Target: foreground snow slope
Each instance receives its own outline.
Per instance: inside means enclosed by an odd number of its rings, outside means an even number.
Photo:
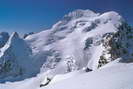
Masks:
[[[52,83],[47,86],[40,88],[39,87],[40,82],[41,82],[44,75],[42,74],[41,74],[37,77],[36,77],[29,79],[24,80],[19,82],[9,83],[4,84],[0,84],[0,89],[132,89],[133,87],[133,76],[132,78],[133,70],[133,63],[114,63],[110,65],[112,66],[105,67],[107,68],[102,68],[98,70],[96,70],[92,72],[85,73],[83,72],[79,72],[69,73],[61,76],[61,75],[54,78],[53,83]],[[67,79],[64,79],[59,81],[58,79],[63,78],[63,77],[67,77]],[[57,82],[56,80],[57,78]]]
[[[62,81],[55,84],[51,85],[46,88],[41,88],[44,89],[132,89],[133,87],[133,79],[132,75],[133,71],[133,64],[117,64],[119,65],[115,65],[111,67],[103,69],[88,73],[84,74],[71,78],[67,80]]]

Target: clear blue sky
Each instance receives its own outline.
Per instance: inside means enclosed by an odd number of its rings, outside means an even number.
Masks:
[[[88,9],[93,10],[100,13],[113,10],[118,12],[119,13],[127,20],[129,24],[133,24],[133,0],[0,0],[0,31],[6,31],[11,32],[16,31],[22,33],[30,32],[33,31],[37,32],[45,29],[46,28],[53,26],[51,25],[53,24],[59,20],[66,14],[70,11],[77,9]]]

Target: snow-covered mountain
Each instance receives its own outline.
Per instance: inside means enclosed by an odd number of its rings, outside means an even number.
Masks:
[[[78,10],[71,12],[67,15],[65,15],[63,19],[55,24],[52,28],[33,35],[27,37],[26,40],[32,49],[33,50],[34,58],[41,60],[43,65],[42,67],[42,71],[46,71],[46,69],[53,69],[53,71],[61,70],[63,71],[58,71],[58,73],[64,73],[76,70],[81,69],[88,66],[88,68],[94,70],[107,63],[117,58],[132,54],[132,50],[131,52],[126,54],[125,51],[127,51],[133,47],[131,46],[127,46],[130,48],[126,48],[125,44],[126,45],[132,45],[132,38],[130,39],[129,40],[127,36],[132,36],[132,30],[118,13],[114,12],[113,11],[101,14],[88,10]],[[118,53],[120,52],[125,52],[123,53]],[[118,47],[119,45],[121,48]]]
[[[1,32],[0,35],[0,48],[1,48],[5,45],[9,38],[9,34],[6,32]]]
[[[96,13],[90,10],[76,10],[66,15],[51,28],[38,33],[32,34],[28,36],[27,35],[25,39],[20,38],[17,33],[13,33],[10,37],[8,41],[0,50],[1,50],[0,55],[0,81],[12,81],[24,79],[30,77],[32,77],[38,74],[38,73],[43,74],[48,74],[46,75],[50,77],[50,76],[54,77],[54,76],[59,74],[63,74],[87,68],[94,71],[98,69],[104,65],[110,62],[119,58],[122,58],[118,61],[121,62],[125,62],[123,63],[132,62],[133,60],[133,50],[132,52],[133,46],[133,30],[125,21],[119,14],[113,11],[107,12],[102,14]]]
[[[12,80],[18,77],[18,75],[22,75],[24,73],[26,74],[32,71],[28,70],[31,69],[28,67],[32,67],[31,64],[32,64],[29,56],[31,55],[31,51],[32,51],[28,46],[27,44],[23,39],[19,38],[19,36],[15,31],[10,37],[6,44],[5,44],[3,48],[0,49],[0,81],[8,80],[12,79]]]

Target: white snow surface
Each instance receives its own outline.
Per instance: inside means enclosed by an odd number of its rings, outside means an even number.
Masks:
[[[108,67],[93,71],[94,72],[86,72],[88,73],[81,71],[77,71],[62,75],[57,75],[57,78],[55,75],[55,79],[53,79],[49,85],[45,86],[40,88],[39,86],[41,82],[42,81],[43,81],[44,76],[45,75],[41,74],[36,77],[29,79],[24,80],[19,82],[13,82],[15,83],[8,82],[5,84],[0,84],[0,89],[132,89],[133,87],[132,83],[133,81],[132,75],[133,71],[133,63],[116,63],[110,67]]]

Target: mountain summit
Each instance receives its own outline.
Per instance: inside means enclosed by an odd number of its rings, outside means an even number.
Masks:
[[[85,10],[80,9],[76,10],[72,12],[71,12],[63,17],[65,18],[63,19],[75,19],[83,17],[87,17],[90,18],[98,16],[99,14],[94,12],[90,10]]]

